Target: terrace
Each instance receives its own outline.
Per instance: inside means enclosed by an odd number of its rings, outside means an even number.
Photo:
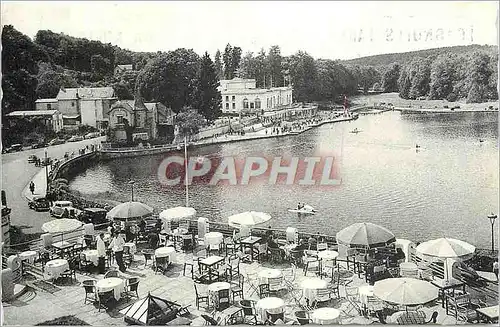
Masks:
[[[410,255],[408,262],[390,260],[383,264],[376,258],[369,260],[357,250],[343,248],[330,238],[324,243],[318,243],[316,250],[294,251],[291,243],[308,236],[303,234],[292,237],[285,232],[275,232],[280,249],[267,248],[261,240],[269,231],[265,229],[253,229],[251,238],[232,236],[230,227],[222,225],[202,238],[195,237],[197,230],[193,230],[192,238],[178,232],[162,238],[160,247],[155,250],[150,249],[146,239],[138,237],[136,243],[127,245],[126,257],[127,269],[124,273],[118,272],[116,262],[111,256],[106,259],[107,275],[98,274],[94,266],[96,257],[86,246],[74,245],[75,237],[65,237],[66,246],[57,241],[47,249],[35,244],[30,255],[21,254],[21,275],[18,283],[28,285],[27,291],[16,299],[4,304],[4,320],[6,324],[33,325],[64,316],[73,316],[91,325],[160,324],[178,325],[231,324],[374,324],[411,324],[433,322],[446,325],[496,321],[498,317],[498,302],[497,281],[482,279],[480,285],[458,276],[448,283],[444,282],[443,266],[427,262],[414,255]],[[374,294],[377,281],[394,279],[400,277],[410,277],[415,281],[426,280],[428,284],[439,288],[439,296],[419,305],[406,306],[382,301]],[[391,249],[384,253],[381,246],[378,255],[390,258]],[[55,261],[63,264],[47,265]]]

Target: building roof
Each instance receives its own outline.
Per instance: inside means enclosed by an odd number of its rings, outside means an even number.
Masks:
[[[47,98],[45,99],[38,99],[34,102],[37,103],[48,103],[57,102],[57,98]]]
[[[5,116],[12,117],[16,117],[35,116],[51,116],[58,112],[58,110],[33,110],[29,111],[15,111],[8,114]]]
[[[135,100],[120,100],[116,102],[110,107],[109,112],[113,111],[116,108],[123,108],[129,111],[133,111],[134,109],[134,104]]]
[[[114,89],[111,87],[99,87],[97,88],[67,88],[65,89],[61,88],[57,96],[57,100],[73,99],[77,99],[81,98],[83,99],[114,98]]]

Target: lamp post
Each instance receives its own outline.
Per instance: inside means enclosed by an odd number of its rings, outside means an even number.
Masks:
[[[188,183],[188,172],[187,145],[187,137],[185,134],[184,139],[184,148],[185,166],[185,191],[186,203],[186,207],[189,207],[189,202]]]
[[[487,216],[490,221],[491,225],[491,247],[493,253],[494,251],[494,224],[497,217],[498,216],[492,213]]]
[[[46,185],[46,193],[49,188],[48,170],[48,164],[47,153],[47,149],[45,149],[44,154],[44,161],[45,169]]]
[[[131,185],[131,200],[133,203],[134,199],[134,187],[135,181],[131,180],[130,182],[129,180],[129,185]]]

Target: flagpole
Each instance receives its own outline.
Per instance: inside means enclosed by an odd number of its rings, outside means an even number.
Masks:
[[[186,203],[186,207],[189,207],[189,202],[188,183],[188,170],[187,151],[187,137],[185,134],[184,141],[184,148],[185,166],[185,191]]]

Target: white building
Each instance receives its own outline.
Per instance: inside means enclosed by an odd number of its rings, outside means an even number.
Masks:
[[[255,79],[247,79],[235,78],[231,80],[221,80],[219,88],[222,98],[222,113],[259,113],[281,109],[292,104],[292,87],[278,87],[267,89],[256,88],[256,83]]]
[[[45,125],[50,129],[57,133],[63,128],[63,115],[57,110],[33,110],[31,111],[14,111],[6,115],[6,116],[10,121],[11,124],[15,124],[17,119],[24,119],[37,120],[41,122]]]

